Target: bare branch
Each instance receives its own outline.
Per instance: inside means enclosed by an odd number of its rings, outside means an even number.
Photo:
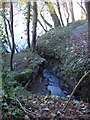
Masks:
[[[62,111],[66,111],[65,110],[67,107],[73,95],[77,89],[78,87],[86,76],[90,73],[90,69],[88,72],[84,74],[75,86],[70,96],[70,97]]]
[[[79,2],[76,3],[83,9],[83,10],[87,18],[87,14],[86,11],[82,5],[81,6]]]

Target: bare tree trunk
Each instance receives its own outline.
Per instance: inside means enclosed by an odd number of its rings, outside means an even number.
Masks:
[[[33,2],[33,28],[32,41],[31,45],[32,47],[32,53],[35,49],[36,45],[36,34],[37,22],[37,2]]]
[[[11,32],[12,44],[11,56],[10,61],[10,67],[12,72],[13,68],[13,62],[12,64],[13,58],[15,47],[14,40],[14,36],[13,23],[13,5],[11,1],[10,3],[10,16],[11,28]]]
[[[73,1],[71,0],[69,3],[70,8],[71,16],[72,21],[75,21],[73,8]]]
[[[84,11],[85,14],[87,18],[87,14],[86,11],[82,5],[82,2],[81,2],[81,5],[79,4],[79,2],[76,3],[81,7],[81,19],[83,18],[83,11]],[[84,10],[82,11],[82,10]]]
[[[61,24],[60,21],[58,17],[52,4],[49,0],[48,1],[47,3],[47,0],[45,0],[45,3],[48,7],[50,11],[50,14],[53,20],[54,24],[55,28],[56,27],[60,26],[61,28]]]
[[[64,0],[64,2],[63,6],[65,10],[67,13],[66,22],[67,20],[67,25],[69,25],[69,16],[70,18],[69,10],[67,4],[68,3]]]
[[[82,94],[83,92],[82,97],[83,95],[83,100],[85,100],[85,101],[90,103],[90,73],[89,75],[83,84],[83,88],[81,89],[83,89]],[[88,35],[87,48],[87,59],[90,59],[90,0],[89,2],[85,2],[87,12],[88,22]]]
[[[88,54],[88,58],[90,58],[90,0],[89,2],[85,2],[86,7],[87,11],[88,23],[88,37],[87,46],[88,44],[87,48]]]
[[[30,2],[28,2],[27,5],[28,10],[27,11],[27,38],[28,46],[30,49],[30,34],[29,36],[30,31],[29,26],[30,28]]]
[[[8,33],[7,25],[6,21],[5,17],[6,19],[5,12],[6,14],[5,9],[5,2],[2,3],[3,13],[3,18],[4,22],[5,30],[7,37],[8,42],[10,50],[11,50],[11,45]]]
[[[45,32],[47,32],[47,31],[44,27],[39,19],[37,19],[37,20],[42,27]]]
[[[64,25],[61,13],[60,8],[59,0],[57,0],[57,6],[60,17],[61,23],[64,28]]]
[[[46,21],[42,14],[40,12],[41,17],[46,24],[51,28],[52,28],[52,25]]]
[[[12,33],[10,21],[5,17],[6,22],[7,21],[10,32],[10,33],[12,37]],[[15,45],[14,46],[17,53],[18,53],[18,49],[16,47],[15,41],[14,43]],[[12,49],[12,48],[11,47],[11,49]]]
[[[15,43],[14,47],[15,45],[15,49],[18,54],[19,52],[17,48],[17,45]]]
[[[87,9],[88,21],[88,56],[90,59],[90,0],[88,3]]]

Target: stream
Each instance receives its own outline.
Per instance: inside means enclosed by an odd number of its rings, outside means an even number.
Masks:
[[[56,73],[55,68],[45,68],[43,71],[43,75],[45,79],[48,83],[47,87],[48,91],[50,94],[62,97],[69,98],[67,97],[70,95],[66,94],[68,92],[65,93],[60,87],[58,83],[58,79],[56,74],[55,71]]]
[[[52,95],[58,96],[67,100],[70,96],[70,92],[63,88],[63,90],[60,86],[60,85],[59,81],[61,81],[64,79],[59,80],[59,79],[57,76],[57,66],[56,66],[49,65],[45,66],[41,74],[42,74],[42,78],[40,75],[37,79],[37,80],[31,82],[31,83],[27,88],[27,90],[31,92],[31,93],[40,94],[47,95],[45,94]],[[72,99],[73,99],[77,98],[73,96]]]

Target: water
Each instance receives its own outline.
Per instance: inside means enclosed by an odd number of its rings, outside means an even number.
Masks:
[[[43,73],[45,80],[49,81],[48,82],[48,84],[47,88],[49,92],[51,92],[52,95],[54,95],[62,97],[66,97],[66,95],[63,91],[59,86],[58,83],[58,79],[53,70],[54,69],[47,69],[49,68],[45,69],[44,68]]]

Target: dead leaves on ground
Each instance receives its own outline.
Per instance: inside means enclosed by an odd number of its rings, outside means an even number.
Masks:
[[[25,103],[24,106],[28,112],[33,113],[34,113],[34,119],[37,118],[42,118],[55,119],[59,116],[62,117],[77,117],[84,116],[86,114],[87,116],[87,113],[89,116],[90,112],[88,113],[87,112],[88,103],[84,103],[83,101],[73,100],[69,101],[71,102],[69,103],[67,108],[66,111],[62,111],[63,107],[66,105],[67,101],[57,96],[53,96],[55,95],[41,97],[37,95],[35,96],[33,96],[29,98],[26,100],[20,100],[23,101]]]

